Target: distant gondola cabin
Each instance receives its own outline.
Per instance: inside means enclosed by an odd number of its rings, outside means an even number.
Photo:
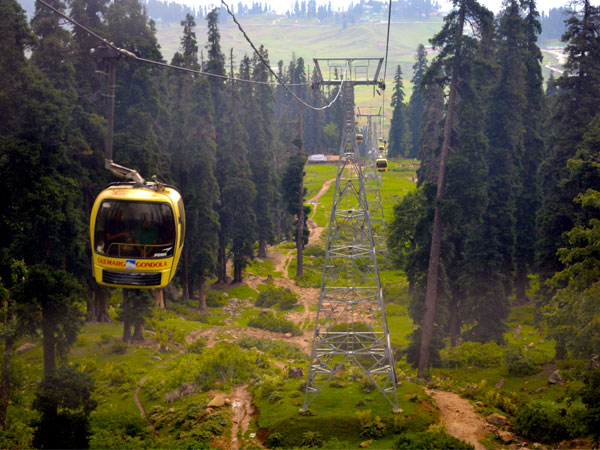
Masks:
[[[363,134],[359,133],[357,134],[356,135],[356,139],[358,144],[362,144],[363,142]]]
[[[113,287],[130,288],[160,288],[165,286],[173,279],[182,251],[185,232],[185,216],[182,198],[175,188],[151,183],[141,187],[132,183],[117,183],[102,191],[96,199],[92,209],[90,227],[92,250],[93,276],[99,284]]]
[[[387,172],[388,168],[388,163],[387,159],[383,158],[378,158],[376,161],[376,168],[377,172]]]

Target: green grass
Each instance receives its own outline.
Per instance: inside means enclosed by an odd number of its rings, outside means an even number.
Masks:
[[[393,414],[392,407],[377,390],[365,395],[357,383],[350,381],[347,376],[347,371],[336,377],[345,386],[341,388],[327,386],[311,405],[310,410],[314,412],[315,416],[301,416],[298,410],[303,406],[304,394],[298,387],[303,380],[287,380],[278,387],[282,399],[273,403],[256,392],[255,402],[261,412],[258,424],[259,428],[268,428],[270,433],[279,433],[291,439],[290,444],[298,445],[297,439],[306,431],[317,431],[325,441],[335,438],[347,444],[349,448],[359,448],[360,443],[366,439],[358,434],[360,428],[356,412],[367,409],[372,411],[372,416],[379,416],[386,424],[386,436],[374,442],[370,448],[390,448],[395,438],[394,422],[403,431],[416,431],[423,430],[437,419],[437,412],[426,403],[410,401],[416,397],[426,398],[420,387],[412,383],[405,383],[397,389],[399,406],[404,412],[399,415]]]
[[[304,181],[304,186],[307,191],[305,197],[307,201],[311,199],[318,194],[325,182],[336,177],[337,169],[337,164],[306,164],[305,169],[306,175]]]
[[[245,272],[258,276],[264,277],[268,277],[269,275],[274,278],[280,278],[283,274],[274,270],[274,264],[272,260],[266,259],[260,261],[257,259],[255,259],[246,267]]]
[[[246,299],[250,298],[255,300],[258,296],[259,292],[249,287],[247,284],[244,283],[239,286],[231,288],[220,289],[222,288],[217,288],[228,294],[228,298]]]

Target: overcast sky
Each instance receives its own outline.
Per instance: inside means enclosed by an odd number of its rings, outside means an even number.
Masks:
[[[292,9],[295,0],[242,0],[243,3],[250,4],[254,1],[270,4],[277,12],[282,13]],[[540,11],[547,11],[548,9],[567,5],[568,0],[538,0],[537,4]],[[178,0],[182,3],[194,6],[203,5],[203,6],[210,5],[220,4],[220,1],[210,0]],[[502,0],[479,0],[496,14],[501,8]],[[330,0],[334,9],[341,7],[346,7],[350,4],[351,0]],[[450,9],[452,4],[451,1],[438,0],[442,6],[442,10]],[[237,7],[238,0],[224,0],[231,6]],[[327,4],[329,0],[317,0],[317,4]],[[598,4],[600,0],[594,0],[591,4]],[[354,3],[358,3],[359,0],[355,0]]]

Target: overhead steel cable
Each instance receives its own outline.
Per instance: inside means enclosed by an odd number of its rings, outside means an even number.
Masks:
[[[307,103],[295,94],[280,78],[271,68],[269,64],[265,60],[260,51],[256,47],[244,30],[234,14],[229,7],[229,5],[224,0],[220,0],[244,37],[262,63],[264,64],[280,85],[284,87],[298,102],[310,109],[317,111],[321,111],[329,108],[336,102],[340,95],[345,80],[348,67],[346,65],[344,76],[335,97],[326,105],[321,107],[316,107]]]
[[[388,58],[389,42],[390,32],[391,18],[392,4],[392,0],[389,0],[388,13],[387,35],[386,40],[386,47],[384,65],[384,72],[383,81],[385,86],[386,79],[387,67]],[[385,88],[382,95],[383,106],[381,120],[381,132],[383,137],[384,126],[385,110]]]
[[[274,86],[282,82],[275,83],[237,78],[225,75],[216,74],[199,70],[173,65],[140,57],[129,51],[118,47],[72,18],[51,5],[44,0],[37,0],[43,5],[50,9],[55,13],[77,27],[83,30],[107,46],[124,56],[138,61],[163,67],[204,76],[212,77],[227,80],[231,80],[253,84]],[[290,86],[307,86],[311,83],[301,83],[287,84]]]

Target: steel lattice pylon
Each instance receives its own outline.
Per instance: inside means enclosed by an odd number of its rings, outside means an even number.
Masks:
[[[329,83],[340,85],[344,114],[344,122],[340,150],[340,161],[338,167],[321,286],[313,343],[302,411],[306,411],[318,395],[332,379],[340,365],[350,362],[357,364],[393,407],[394,411],[398,411],[395,370],[380,281],[363,171],[359,157],[354,118],[354,85],[368,82],[345,79],[342,84],[338,81]],[[353,60],[340,60],[351,67]],[[319,60],[314,61],[320,74]],[[376,82],[378,71],[372,84]]]
[[[387,257],[386,234],[386,227],[380,192],[380,185],[382,185],[382,177],[376,168],[376,161],[380,154],[378,148],[377,120],[372,121],[381,117],[381,106],[376,113],[366,112],[358,108],[358,117],[367,117],[367,128],[365,172],[365,185],[373,233],[373,236],[378,254]]]

